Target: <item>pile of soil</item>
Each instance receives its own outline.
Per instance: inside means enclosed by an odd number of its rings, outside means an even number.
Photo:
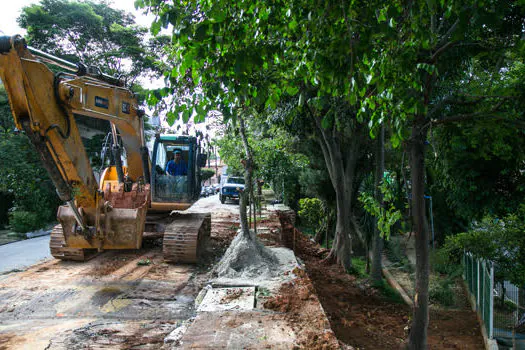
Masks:
[[[400,349],[407,338],[410,324],[411,309],[407,305],[397,303],[385,297],[367,281],[348,274],[338,265],[328,264],[323,260],[328,252],[311,241],[290,225],[286,217],[281,217],[281,224],[285,230],[283,237],[295,236],[294,245],[295,254],[302,259],[305,264],[308,275],[312,281],[316,293],[328,317],[332,329],[342,344],[361,349]],[[430,317],[428,344],[430,349],[480,349],[485,348],[475,313],[466,308],[458,310],[450,310],[444,309],[432,311]],[[300,302],[302,298],[296,298],[295,302]]]

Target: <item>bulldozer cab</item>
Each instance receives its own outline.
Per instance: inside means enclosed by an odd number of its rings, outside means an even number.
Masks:
[[[200,173],[200,167],[201,165],[199,148],[195,137],[170,135],[157,135],[155,139],[152,155],[151,188],[152,209],[161,209],[161,207],[166,207],[172,204],[172,209],[183,210],[192,205],[199,197],[201,188]]]

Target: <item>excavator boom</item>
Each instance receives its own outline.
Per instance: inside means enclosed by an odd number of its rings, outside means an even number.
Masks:
[[[60,207],[57,215],[62,227],[65,240],[70,248],[94,248],[98,249],[137,248],[141,246],[146,213],[149,203],[149,184],[145,183],[144,176],[149,174],[149,165],[143,163],[140,151],[144,146],[142,119],[133,94],[128,90],[85,75],[79,76],[63,72],[55,74],[27,49],[24,39],[17,37],[0,37],[0,77],[4,83],[8,96],[16,127],[24,131],[35,146],[57,190],[59,197],[69,205]],[[125,191],[122,179],[112,178],[105,179],[100,189],[89,160],[75,118],[79,116],[108,120],[113,130],[117,130],[127,155],[127,179],[134,184],[131,191]]]

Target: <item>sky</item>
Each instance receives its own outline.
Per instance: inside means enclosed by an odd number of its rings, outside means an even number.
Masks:
[[[32,4],[39,3],[39,0],[19,0],[11,1],[13,0],[5,1],[2,1],[2,7],[0,11],[0,35],[4,35],[11,36],[17,34],[25,35],[25,30],[19,27],[16,21],[20,14],[23,7],[28,6]],[[134,10],[134,0],[114,0],[110,2],[111,6],[118,9],[121,9],[134,14],[137,23],[143,26],[149,27],[154,18],[154,15],[143,15],[141,11]]]

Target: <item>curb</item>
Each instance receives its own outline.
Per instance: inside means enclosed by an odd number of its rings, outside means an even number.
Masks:
[[[399,293],[403,300],[406,304],[413,308],[414,305],[412,300],[405,291],[394,278],[387,268],[385,266],[382,270],[382,272],[385,278],[391,287],[393,287]]]
[[[414,305],[413,301],[408,295],[402,286],[398,283],[390,272],[385,266],[385,263],[383,257],[381,263],[383,267],[382,272],[388,284],[398,292],[402,298],[405,303],[413,309]],[[372,255],[370,251],[369,255],[369,259],[372,260]]]
[[[30,232],[28,232],[25,234],[27,239],[39,237],[41,236],[50,235],[52,230],[51,229],[47,230],[39,229],[41,230]]]

